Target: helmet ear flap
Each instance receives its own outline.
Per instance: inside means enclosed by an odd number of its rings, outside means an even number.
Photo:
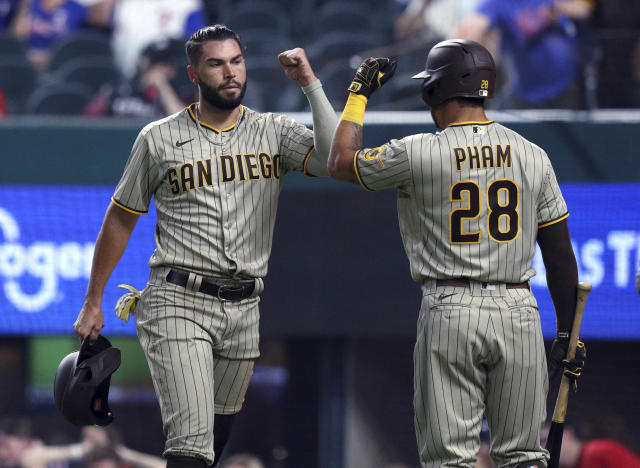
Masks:
[[[424,80],[422,87],[421,97],[424,102],[429,108],[433,108],[433,103],[434,97],[437,93],[437,89],[439,86],[439,81],[432,82],[434,81],[429,82],[428,80]]]

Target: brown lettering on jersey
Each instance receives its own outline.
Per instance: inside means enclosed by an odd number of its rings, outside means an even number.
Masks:
[[[260,153],[258,157],[260,165],[260,170],[263,178],[268,179],[272,178],[272,164],[270,155],[266,153]]]
[[[181,170],[182,190],[184,192],[195,188],[194,181],[194,176],[193,165],[189,163],[182,164]],[[189,186],[189,188],[186,187]]]
[[[482,159],[483,168],[492,167],[494,167],[493,152],[491,146],[486,145],[481,147]]]
[[[506,145],[503,149],[503,146],[498,144],[495,148],[487,145],[481,147],[480,149],[476,146],[469,146],[464,149],[460,147],[453,148],[457,171],[461,171],[463,163],[467,161],[469,166],[468,170],[483,169],[498,167],[511,167],[511,145]]]
[[[256,154],[245,154],[244,156],[246,163],[247,167],[248,177],[251,180],[257,180],[260,178],[260,174],[257,171],[259,165],[255,162],[256,158]]]
[[[233,158],[231,155],[220,155],[220,165],[222,176],[222,182],[228,182],[234,180],[235,176],[235,166]]]
[[[244,168],[244,166],[242,162],[242,155],[237,153],[236,157],[239,180],[243,181],[246,180]]]
[[[212,186],[211,158],[203,161],[201,160],[197,161],[198,183],[198,187],[203,188],[205,181],[207,186]],[[204,167],[206,163],[206,168]]]
[[[474,169],[474,161],[476,166],[475,168],[478,169],[480,168],[480,158],[478,148],[479,147],[475,146],[473,148],[468,146],[467,149],[469,160],[469,167],[470,169]]]
[[[511,147],[509,143],[503,151],[502,145],[496,145],[497,161],[497,167],[502,167],[502,163],[507,167],[511,167],[512,162],[511,161]]]
[[[461,164],[466,160],[466,156],[465,152],[463,148],[457,147],[459,148],[453,148],[454,154],[456,161],[456,165],[457,171],[461,171]]]
[[[280,177],[279,166],[280,156],[279,154],[275,154],[272,159],[273,163],[273,172],[274,178],[279,179]]]
[[[171,190],[174,195],[179,193],[180,191],[180,187],[177,176],[177,170],[174,168],[170,168],[167,173],[168,180],[171,187]]]

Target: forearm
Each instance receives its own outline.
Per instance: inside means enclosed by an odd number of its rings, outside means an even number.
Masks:
[[[328,176],[327,161],[331,146],[331,142],[338,120],[337,116],[322,88],[322,84],[318,79],[305,86],[302,89],[309,102],[312,113],[315,151],[312,154],[307,165],[308,171],[315,176]]]
[[[84,451],[81,444],[75,444],[64,446],[40,446],[30,449],[21,456],[20,465],[23,468],[43,468],[52,463],[80,459],[83,455]]]
[[[361,150],[363,141],[363,120],[367,99],[362,96],[358,96],[351,93],[340,121],[334,135],[328,162],[328,168],[331,176],[338,179],[352,182],[356,181],[355,171],[353,165],[354,158],[357,151]]]
[[[538,234],[538,241],[540,245],[546,272],[547,283],[556,313],[556,326],[558,331],[569,332],[572,326],[575,309],[578,279],[577,262],[572,248],[566,220],[555,225],[541,229]]]
[[[180,100],[171,85],[167,80],[162,80],[156,84],[160,99],[165,111],[168,115],[173,114],[182,110],[186,106]]]
[[[139,216],[126,212],[112,203],[108,207],[103,224],[97,239],[95,247],[90,278],[84,302],[100,305],[104,289],[109,278],[123,254]]]

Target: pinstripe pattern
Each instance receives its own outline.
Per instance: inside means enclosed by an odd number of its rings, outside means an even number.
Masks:
[[[398,187],[398,208],[401,233],[410,262],[412,276],[417,282],[429,278],[444,278],[467,277],[483,281],[523,282],[536,275],[531,263],[535,250],[537,226],[559,220],[566,216],[567,209],[549,160],[545,152],[516,133],[497,123],[489,123],[452,126],[436,134],[418,134],[389,142],[376,158],[367,159],[367,149],[357,155],[357,165],[362,184],[368,189],[375,190],[390,187]],[[492,241],[488,232],[487,189],[493,180],[508,179],[515,183],[519,191],[518,213],[520,222],[517,236],[513,241],[502,243]],[[480,241],[475,243],[451,244],[450,239],[450,215],[455,208],[466,208],[470,196],[465,193],[462,201],[453,203],[450,199],[451,188],[460,181],[471,181],[479,187],[481,213],[475,218],[465,218],[462,222],[462,230],[467,233],[480,232]],[[454,148],[492,148],[496,165],[495,145],[510,146],[512,167],[469,168],[469,158],[461,164],[461,170],[457,170]],[[505,229],[506,216],[500,218],[500,228]]]
[[[197,107],[192,107],[146,126],[137,137],[123,174],[112,198],[115,204],[132,213],[146,213],[153,197],[157,213],[155,237],[156,249],[149,261],[151,272],[136,312],[137,332],[147,359],[160,405],[166,438],[165,454],[197,456],[212,464],[214,458],[213,441],[214,414],[235,414],[241,409],[253,369],[254,360],[259,356],[259,299],[270,253],[278,199],[284,175],[291,171],[305,172],[307,167],[327,166],[313,151],[313,131],[285,116],[274,114],[260,114],[242,106],[237,124],[221,131],[197,121]],[[208,295],[168,283],[165,278],[171,268],[196,273],[196,282],[205,277],[222,284],[244,279],[254,279],[256,286],[253,297],[237,302],[223,302]]]
[[[424,285],[414,353],[414,399],[416,435],[422,467],[474,467],[483,417],[487,419],[491,434],[492,457],[499,466],[510,467],[522,462],[547,459],[548,455],[539,442],[539,429],[544,421],[548,377],[539,315],[535,298],[528,288],[508,289],[505,283],[522,283],[536,274],[531,265],[538,229],[567,217],[567,208],[548,157],[544,151],[515,132],[495,122],[468,122],[451,126],[435,134],[419,134],[391,141],[377,148],[362,150],[354,156],[357,179],[368,191],[394,187],[398,190],[398,212],[400,228],[413,279]],[[471,286],[436,286],[436,279],[467,278]]]

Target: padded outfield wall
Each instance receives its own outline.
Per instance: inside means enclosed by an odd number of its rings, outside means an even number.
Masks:
[[[3,169],[0,173],[0,334],[68,334],[80,306],[88,277],[93,245],[113,187],[118,180],[134,138],[146,122],[56,118],[8,120],[0,123]],[[420,290],[411,280],[398,229],[393,189],[372,194],[356,187],[326,179],[310,179],[296,174],[287,176],[281,199],[271,262],[262,304],[264,336],[353,335],[413,335]],[[571,210],[570,223],[582,279],[595,285],[589,305],[595,312],[585,319],[582,336],[603,339],[640,339],[640,321],[632,278],[640,255],[640,157],[640,112],[601,112],[593,113],[549,112],[489,113],[490,117],[510,126],[548,151]],[[147,277],[147,261],[153,250],[154,212],[141,219],[121,264],[117,268],[105,292],[105,311],[112,307],[121,292],[115,285],[125,282],[142,288]],[[366,146],[377,146],[388,139],[435,129],[427,113],[371,113],[367,114],[364,136]],[[555,321],[542,273],[532,281],[542,311],[545,337],[551,337]],[[135,334],[133,323],[123,324],[107,313],[107,326],[113,334]],[[310,124],[310,115],[295,113],[294,118]],[[538,254],[534,265],[540,273],[544,270]]]

